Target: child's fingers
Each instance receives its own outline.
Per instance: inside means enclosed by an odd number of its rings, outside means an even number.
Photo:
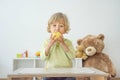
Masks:
[[[51,39],[52,39],[53,41],[54,37],[51,33],[50,38]]]
[[[56,40],[56,36],[54,34],[52,37],[53,40]]]
[[[59,42],[63,42],[63,36],[60,36],[58,39]]]
[[[52,39],[52,33],[50,36],[50,39]]]

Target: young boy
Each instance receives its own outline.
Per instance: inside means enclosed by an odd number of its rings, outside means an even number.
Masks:
[[[69,27],[69,22],[67,16],[64,14],[59,12],[54,14],[53,14],[49,20],[48,22],[48,26],[47,29],[50,34],[50,37],[47,39],[45,41],[43,45],[43,48],[41,54],[41,58],[45,60],[46,64],[45,62],[45,67],[49,69],[50,68],[68,68],[72,67],[72,59],[75,58],[75,51],[71,41],[68,39],[64,38],[64,34],[68,32],[70,30]],[[44,78],[44,80],[75,80],[75,78],[59,77],[51,77],[47,78]]]

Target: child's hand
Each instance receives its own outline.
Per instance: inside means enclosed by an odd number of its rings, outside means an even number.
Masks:
[[[64,41],[64,37],[62,36],[61,36],[56,40],[60,42],[63,48],[66,52],[70,51],[68,47]]]
[[[51,33],[50,39],[50,43],[53,44],[56,42],[56,38],[55,40],[52,34]]]
[[[64,43],[64,39],[62,35],[56,40],[59,41],[60,43]]]

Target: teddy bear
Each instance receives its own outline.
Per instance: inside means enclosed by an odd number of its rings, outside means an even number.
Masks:
[[[81,54],[87,54],[85,55],[88,57],[84,58],[83,59],[83,67],[92,67],[105,72],[110,74],[110,77],[115,77],[116,75],[116,70],[111,60],[108,55],[102,52],[105,46],[104,42],[104,38],[105,38],[104,34],[92,35],[90,34],[88,35],[83,38],[77,40],[77,45],[78,43],[77,48],[76,57],[80,57],[80,58],[82,57]],[[95,80],[99,80],[101,79],[97,79]],[[82,48],[83,50],[81,50]],[[82,51],[82,53],[80,52]]]

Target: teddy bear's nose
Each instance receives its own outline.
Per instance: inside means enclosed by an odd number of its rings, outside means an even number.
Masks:
[[[85,49],[85,53],[89,56],[91,56],[95,54],[96,53],[96,49],[94,47],[90,46]]]
[[[92,51],[91,47],[90,49],[89,47],[88,51]]]

